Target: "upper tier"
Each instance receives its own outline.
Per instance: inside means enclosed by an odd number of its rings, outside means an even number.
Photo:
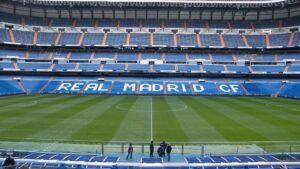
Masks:
[[[144,32],[122,33],[105,32],[101,31],[95,32],[83,32],[79,31],[65,32],[49,32],[29,31],[25,29],[16,30],[8,29],[0,29],[0,43],[18,44],[33,46],[31,45],[48,46],[119,46],[166,47],[212,48],[274,48],[297,47],[300,45],[300,33],[298,32],[287,33],[265,34],[258,33],[244,34],[233,33],[228,34],[204,33],[183,33],[161,32],[154,33]]]
[[[214,21],[194,19],[187,20],[179,19],[141,19],[73,19],[63,18],[59,19],[38,17],[21,16],[17,15],[13,16],[14,15],[4,13],[0,13],[0,22],[24,25],[54,27],[126,27],[149,28],[201,28],[234,29],[260,29],[271,28],[294,27],[300,25],[300,17],[293,17],[289,19],[264,20],[260,21],[233,21],[229,20],[219,21]]]

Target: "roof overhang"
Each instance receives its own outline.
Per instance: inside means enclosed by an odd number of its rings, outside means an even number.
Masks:
[[[104,7],[102,6],[111,7],[117,6],[122,7],[166,7],[195,8],[203,7],[204,8],[238,8],[236,9],[245,8],[265,8],[282,7],[286,6],[293,5],[300,2],[297,0],[162,0],[105,0],[7,0],[15,3],[21,3],[24,5],[30,5],[55,6],[63,7],[61,6],[69,7]]]

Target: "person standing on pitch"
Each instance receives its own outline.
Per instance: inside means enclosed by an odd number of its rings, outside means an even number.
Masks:
[[[170,161],[170,155],[172,150],[172,146],[169,144],[168,143],[166,148],[167,156],[167,160]]]
[[[8,156],[5,160],[3,164],[3,168],[6,169],[12,169],[17,168],[15,166],[16,162],[15,161],[11,156],[12,155],[8,155]]]
[[[163,157],[165,157],[166,149],[167,145],[165,141],[163,141],[160,145],[163,149]]]
[[[164,151],[162,146],[160,146],[157,150],[158,156],[161,158],[163,158],[163,155]]]
[[[132,158],[133,148],[131,143],[130,142],[128,149],[128,154],[126,158],[127,161],[129,157],[131,160]]]
[[[154,149],[154,145],[152,140],[150,143],[150,157],[153,157]]]

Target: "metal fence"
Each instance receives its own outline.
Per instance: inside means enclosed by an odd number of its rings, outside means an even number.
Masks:
[[[251,144],[239,144],[241,145],[235,144],[171,144],[173,149],[172,148],[172,153],[179,154],[197,154],[202,155],[211,154],[209,155],[218,154],[245,154],[252,153],[283,152],[300,152],[300,144],[284,144],[280,145],[276,144],[267,144],[263,145]],[[128,148],[129,144],[101,144],[97,150],[97,152],[102,154],[109,153],[126,153]],[[149,153],[150,147],[149,149],[149,144],[133,144],[134,152],[144,154]],[[160,145],[155,145],[155,154],[157,149]]]
[[[300,152],[300,143],[295,142],[293,143],[277,143],[255,142],[248,142],[246,143],[182,143],[170,143],[172,147],[172,153],[177,154],[191,154],[204,155],[209,154],[209,155],[232,154],[238,154],[261,153],[269,153],[296,152]],[[87,143],[83,144],[58,142],[51,143],[47,142],[10,142],[0,141],[0,149],[7,150],[43,151],[44,152],[73,152],[107,154],[114,154],[127,153],[128,145],[130,144],[126,142],[122,143]],[[132,143],[134,149],[134,153],[145,154],[150,153],[149,143]],[[154,153],[157,153],[157,149],[159,148],[159,144],[155,144]]]

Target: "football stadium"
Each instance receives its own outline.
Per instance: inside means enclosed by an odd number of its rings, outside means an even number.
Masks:
[[[0,0],[0,165],[5,169],[29,168],[38,169],[72,169],[196,169],[300,169],[300,1],[294,0],[139,0]]]

